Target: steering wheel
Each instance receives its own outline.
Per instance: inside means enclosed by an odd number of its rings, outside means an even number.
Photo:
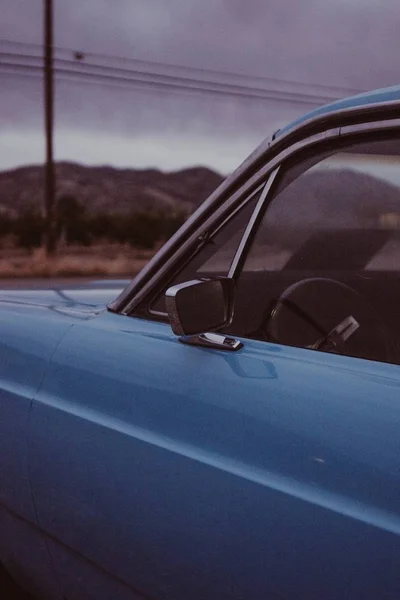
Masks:
[[[291,285],[280,296],[262,329],[264,339],[282,344],[336,353],[378,361],[391,361],[390,342],[390,335],[381,317],[369,302],[353,288],[338,281],[326,278],[308,278]]]

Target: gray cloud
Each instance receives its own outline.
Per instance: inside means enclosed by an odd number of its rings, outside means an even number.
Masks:
[[[131,57],[303,82],[309,84],[302,89],[313,91],[312,84],[339,86],[350,89],[370,89],[400,82],[398,61],[400,16],[397,0],[267,0],[211,0],[200,2],[196,0],[104,0],[55,0],[55,39],[58,46],[84,50],[88,52]],[[189,96],[116,89],[97,86],[57,83],[57,128],[61,131],[73,129],[128,139],[146,133],[178,140],[208,136],[217,139],[260,141],[269,131],[312,107],[295,104]],[[0,118],[1,127],[9,132],[27,129],[38,132],[42,123],[41,86],[39,82],[8,77],[1,73],[2,82],[0,97],[2,111]],[[1,0],[0,38],[40,43],[42,36],[42,0]]]

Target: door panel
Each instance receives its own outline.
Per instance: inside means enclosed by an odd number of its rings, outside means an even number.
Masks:
[[[30,452],[33,489],[41,527],[53,540],[53,557],[66,591],[77,576],[82,578],[82,590],[75,590],[72,598],[89,598],[90,585],[107,577],[146,597],[179,600],[246,598],[362,599],[398,599],[400,592],[399,551],[400,438],[399,367],[247,340],[242,351],[231,353],[182,345],[166,325],[105,313],[89,323],[74,327],[61,341],[32,411]],[[112,597],[125,598],[120,586]]]
[[[46,545],[39,532],[30,485],[28,462],[28,425],[32,401],[42,381],[52,353],[58,341],[70,325],[65,323],[53,323],[51,317],[51,313],[39,307],[2,303],[0,315],[0,513],[0,561],[17,581],[28,589],[38,592],[41,598],[57,598],[58,590],[52,569]],[[42,322],[40,317],[44,317],[46,323],[39,335],[38,330]]]
[[[67,600],[72,600],[83,598],[86,600],[148,600],[148,597],[133,591],[132,588],[120,580],[89,560],[84,559],[82,555],[70,550],[66,551],[65,545],[58,542],[52,538],[51,545],[51,550],[54,563],[57,565],[57,573],[63,587],[63,598]],[[111,546],[109,552],[113,551]]]
[[[4,505],[0,505],[0,561],[8,573],[17,584],[18,588],[29,592],[30,597],[41,600],[62,600],[59,584],[52,566],[46,541],[37,526],[17,516],[15,512],[7,510]],[[0,599],[5,600],[18,600],[13,596],[4,595],[1,579],[0,584]]]
[[[63,332],[69,326],[49,327],[39,336],[37,330],[39,321],[37,319],[38,310],[31,306],[31,315],[26,315],[26,309],[19,314],[14,305],[8,312],[3,304],[0,316],[0,471],[0,502],[19,516],[33,523],[36,522],[30,489],[27,462],[27,438],[29,414],[33,397],[36,393],[43,378],[52,352]]]

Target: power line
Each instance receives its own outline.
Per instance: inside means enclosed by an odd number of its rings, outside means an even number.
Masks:
[[[101,73],[95,73],[83,70],[55,67],[54,71],[57,78],[62,78],[67,77],[70,81],[81,82],[87,80],[91,80],[99,84],[114,82],[118,84],[154,88],[168,92],[172,90],[177,90],[183,92],[194,92],[200,94],[262,100],[277,101],[314,106],[322,104],[328,100],[335,100],[304,95],[300,95],[273,90],[268,90],[236,89],[232,86],[216,87],[211,84],[184,84],[177,81],[164,81],[147,77],[124,77],[117,75]],[[30,65],[12,62],[0,62],[0,67],[5,73],[14,72],[30,75],[34,72],[40,75],[42,70],[38,65]]]
[[[188,89],[199,90],[199,86],[204,90],[229,93],[236,95],[242,95],[254,97],[267,97],[267,99],[281,99],[297,101],[308,100],[316,104],[322,104],[339,98],[318,94],[271,89],[227,83],[189,77],[175,76],[168,74],[162,74],[146,71],[111,67],[89,63],[82,64],[70,59],[56,59],[55,63],[58,73],[74,74],[112,78],[114,81],[120,78],[125,82],[134,79],[143,83],[157,83],[162,86],[169,84],[177,88],[185,85]],[[36,64],[32,65],[14,61],[38,60],[38,58],[23,54],[0,52],[0,57],[5,57],[12,62],[0,62],[0,65],[10,68],[14,65],[18,68],[35,68]],[[62,67],[58,67],[61,63]]]
[[[255,81],[295,86],[299,86],[323,89],[327,92],[329,91],[339,93],[343,96],[351,94],[359,93],[363,90],[348,88],[342,86],[307,82],[296,80],[245,74],[207,68],[195,67],[190,67],[186,65],[159,62],[99,53],[93,53],[82,50],[81,53],[84,57],[91,57],[95,59],[102,59],[145,66],[160,69],[176,69],[192,73],[206,73],[215,76],[231,77],[248,81]],[[28,43],[2,39],[0,45],[4,44],[19,47],[29,48],[40,51],[40,44]],[[54,47],[55,52],[72,55],[76,54],[76,49],[70,48]]]
[[[156,85],[143,85],[132,81],[127,84],[119,82],[113,83],[102,81],[67,76],[55,73],[56,79],[59,83],[64,83],[77,84],[92,87],[96,87],[100,86],[114,90],[116,89],[129,92],[149,94],[155,94],[159,96],[163,93],[170,95],[183,95],[191,97],[202,93],[213,96],[213,92],[205,90],[200,92],[195,89],[189,88],[176,90],[172,87],[166,90],[161,89]],[[14,72],[6,70],[2,73],[9,77],[20,79],[33,79],[37,81],[41,81],[41,74],[37,72],[30,72],[18,71]],[[281,98],[279,99],[275,98],[262,98],[263,101],[269,103],[279,101],[291,104],[296,101],[289,99]],[[305,106],[313,107],[317,106],[316,101],[306,100],[296,102]],[[218,98],[223,98],[222,94],[214,94]],[[241,95],[241,98],[246,98],[246,96]],[[254,100],[254,96],[248,98]],[[0,74],[2,72],[0,65]],[[259,97],[255,100],[261,100]],[[229,94],[224,95],[229,97]]]
[[[44,86],[44,109],[45,131],[45,142],[46,154],[44,187],[45,191],[45,249],[48,256],[53,254],[55,250],[57,237],[56,233],[55,180],[54,155],[53,150],[54,112],[54,77],[53,36],[53,0],[44,0],[43,22],[44,28],[43,51],[44,51],[43,62]]]

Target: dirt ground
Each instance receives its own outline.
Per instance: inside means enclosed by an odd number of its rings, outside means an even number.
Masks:
[[[130,278],[144,267],[154,254],[154,250],[136,250],[124,245],[108,245],[84,247],[80,246],[71,246],[60,248],[54,256],[48,258],[41,247],[31,252],[19,249],[11,250],[0,250],[0,279],[64,277],[97,277]]]

